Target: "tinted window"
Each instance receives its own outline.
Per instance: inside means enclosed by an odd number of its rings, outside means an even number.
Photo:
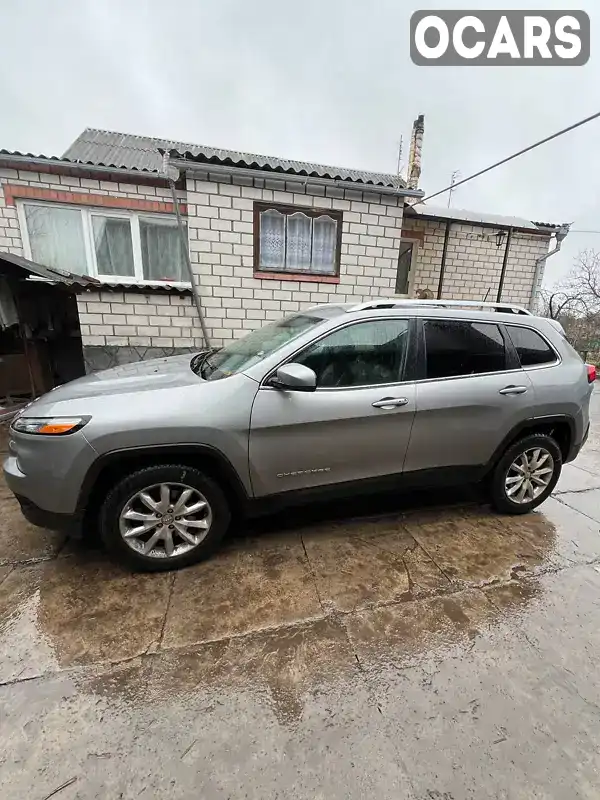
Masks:
[[[303,364],[314,370],[317,376],[317,387],[345,387],[391,383],[400,381],[408,340],[408,320],[390,320],[386,319],[350,325],[329,335],[294,358],[294,362]]]
[[[528,328],[513,326],[508,326],[509,333],[518,355],[522,366],[525,367],[549,363],[556,361],[556,354],[541,336],[533,330]]]
[[[436,378],[477,374],[504,370],[506,366],[506,356],[504,342],[498,326],[493,324],[444,320],[427,320],[424,325],[425,331],[427,370],[427,378]]]

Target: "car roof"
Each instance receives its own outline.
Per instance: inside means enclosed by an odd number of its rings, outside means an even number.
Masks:
[[[442,305],[434,301],[390,300],[359,304],[325,304],[306,309],[303,313],[312,312],[323,316],[324,320],[334,319],[339,322],[342,315],[349,321],[365,318],[405,315],[407,316],[448,319],[479,320],[489,322],[501,322],[505,324],[523,324],[538,327],[540,322],[544,328],[548,319],[535,316],[520,306],[509,304],[485,304],[486,308],[475,301],[449,301]]]

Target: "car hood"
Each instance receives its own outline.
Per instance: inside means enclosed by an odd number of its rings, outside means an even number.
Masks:
[[[120,366],[91,374],[55,388],[36,402],[58,402],[75,399],[153,391],[159,389],[179,388],[205,382],[190,369],[191,354],[149,360]]]

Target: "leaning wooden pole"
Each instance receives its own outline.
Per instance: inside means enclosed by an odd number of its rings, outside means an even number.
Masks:
[[[163,170],[164,176],[168,183],[172,194],[174,208],[186,264],[191,285],[194,302],[196,307],[205,344],[207,348],[211,347],[210,340],[204,317],[200,295],[194,272],[193,272],[189,250],[187,233],[182,218],[176,190],[176,185],[170,171],[171,169],[169,161],[169,154],[165,152],[163,155]]]

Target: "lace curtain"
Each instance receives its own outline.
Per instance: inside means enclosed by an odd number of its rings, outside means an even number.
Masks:
[[[319,274],[335,274],[336,266],[337,234],[338,221],[327,215],[311,216],[299,211],[288,214],[284,214],[276,209],[269,209],[260,213],[260,268],[265,270],[314,273]]]

